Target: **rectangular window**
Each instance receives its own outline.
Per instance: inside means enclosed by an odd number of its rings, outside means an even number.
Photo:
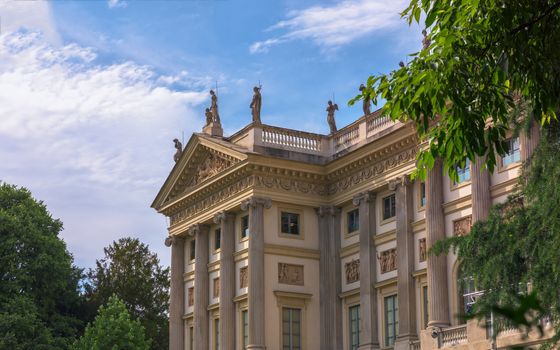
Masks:
[[[248,237],[249,233],[249,217],[248,215],[241,217],[241,237],[242,239]]]
[[[243,309],[242,314],[242,349],[244,350],[247,348],[248,344],[248,311]]]
[[[502,165],[505,166],[512,164],[521,160],[520,151],[520,147],[519,138],[511,138],[506,141],[507,143],[507,152],[502,159]]]
[[[299,214],[287,212],[281,212],[281,232],[286,234],[299,235]]]
[[[283,350],[301,350],[301,310],[293,308],[282,308],[282,342]]]
[[[219,323],[219,319],[217,318],[215,319],[214,320],[214,348],[215,350],[219,350],[220,348],[219,340],[220,336],[219,329],[220,328]]]
[[[347,213],[347,232],[350,233],[354,232],[359,230],[359,209],[355,209]]]
[[[196,255],[196,244],[195,239],[192,239],[190,242],[190,260],[194,260]]]
[[[458,182],[455,184],[459,184],[470,180],[471,179],[470,168],[470,161],[471,160],[467,159],[465,165],[465,167],[461,167],[457,165],[456,164],[456,169],[458,178]]]
[[[425,207],[426,203],[426,186],[425,182],[421,182],[423,183],[420,183],[420,207]]]
[[[427,286],[423,286],[422,290],[423,306],[423,315],[424,319],[423,321],[424,329],[426,329],[428,325],[429,318],[428,299],[428,288]]]
[[[192,326],[190,327],[189,328],[189,350],[194,350],[194,345],[193,347],[194,341],[194,330]]]
[[[215,230],[214,243],[214,249],[216,250],[220,249],[221,245],[221,229],[219,228]]]
[[[349,326],[350,350],[357,350],[359,346],[360,338],[359,340],[360,331],[359,326],[360,328],[360,305],[356,305],[349,308]]]
[[[396,214],[396,203],[395,194],[383,198],[383,220],[386,220],[391,218],[395,216]]]
[[[393,346],[397,335],[398,335],[398,302],[397,295],[393,295],[384,298],[385,318],[385,346]]]

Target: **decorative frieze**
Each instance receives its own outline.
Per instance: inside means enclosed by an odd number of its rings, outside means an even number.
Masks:
[[[418,240],[419,252],[419,261],[422,262],[426,261],[427,257],[427,251],[426,238],[422,238]]]
[[[397,261],[396,248],[393,248],[388,250],[381,252],[378,258],[380,262],[380,265],[381,273],[387,273],[391,271],[393,271],[397,269],[396,262]]]
[[[248,267],[246,266],[240,268],[239,281],[240,288],[247,288],[248,286]]]
[[[220,278],[218,277],[213,279],[213,298],[218,298],[220,293]]]
[[[453,234],[456,236],[462,236],[467,234],[470,232],[472,225],[472,216],[470,215],[460,219],[454,220],[453,223]]]
[[[278,282],[284,284],[304,286],[304,268],[302,265],[298,265],[283,263],[278,263]]]
[[[346,285],[347,284],[353,283],[359,281],[360,277],[360,261],[361,260],[357,259],[349,262],[345,264]]]
[[[188,288],[187,297],[187,305],[190,307],[194,305],[194,287],[190,287]]]

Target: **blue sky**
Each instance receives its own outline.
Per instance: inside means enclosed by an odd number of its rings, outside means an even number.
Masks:
[[[421,46],[420,28],[407,26],[398,14],[407,4],[403,0],[286,1],[216,0],[158,1],[111,0],[107,1],[26,1],[2,0],[0,10],[0,180],[29,188],[66,225],[62,235],[79,266],[91,266],[111,241],[127,235],[139,237],[160,255],[163,263],[169,263],[169,252],[163,243],[166,233],[166,220],[148,207],[173,165],[173,138],[199,131],[203,123],[205,106],[209,104],[208,90],[218,83],[220,114],[227,135],[247,124],[251,119],[249,107],[253,86],[260,82],[263,86],[263,123],[327,134],[326,103],[333,95],[341,110],[336,115],[339,128],[360,117],[361,106],[347,107],[347,101],[357,93],[357,88],[370,74],[390,71]]]

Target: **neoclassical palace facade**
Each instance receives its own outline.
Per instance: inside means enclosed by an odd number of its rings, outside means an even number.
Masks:
[[[434,256],[425,254],[433,242],[445,237],[467,234],[473,223],[486,217],[492,204],[504,201],[515,185],[522,161],[529,157],[538,140],[538,134],[509,139],[509,153],[499,161],[499,165],[493,175],[481,169],[481,161],[475,160],[459,171],[459,182],[451,181],[442,171],[441,162],[437,162],[424,181],[411,181],[408,175],[415,169],[415,158],[420,146],[414,128],[373,112],[329,136],[254,123],[228,137],[222,137],[220,127],[205,128],[205,132],[193,134],[182,152],[152,205],[159,212],[169,218],[167,245],[171,248],[170,348],[174,350],[209,349],[325,350],[330,349],[434,349],[450,347],[457,349],[490,349],[492,344],[486,329],[473,320],[463,324],[461,316],[475,298],[476,292],[467,277],[463,276],[454,256]],[[534,338],[523,339],[517,330],[509,330],[497,337],[496,348]]]

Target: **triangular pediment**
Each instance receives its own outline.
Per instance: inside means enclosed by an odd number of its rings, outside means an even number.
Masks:
[[[216,140],[196,134],[194,134],[189,141],[180,158],[174,167],[151,206],[159,210],[159,209],[167,204],[172,202],[179,198],[184,194],[214,178],[218,177],[239,162],[247,158],[243,149],[236,145],[230,144],[226,141],[220,140]]]

